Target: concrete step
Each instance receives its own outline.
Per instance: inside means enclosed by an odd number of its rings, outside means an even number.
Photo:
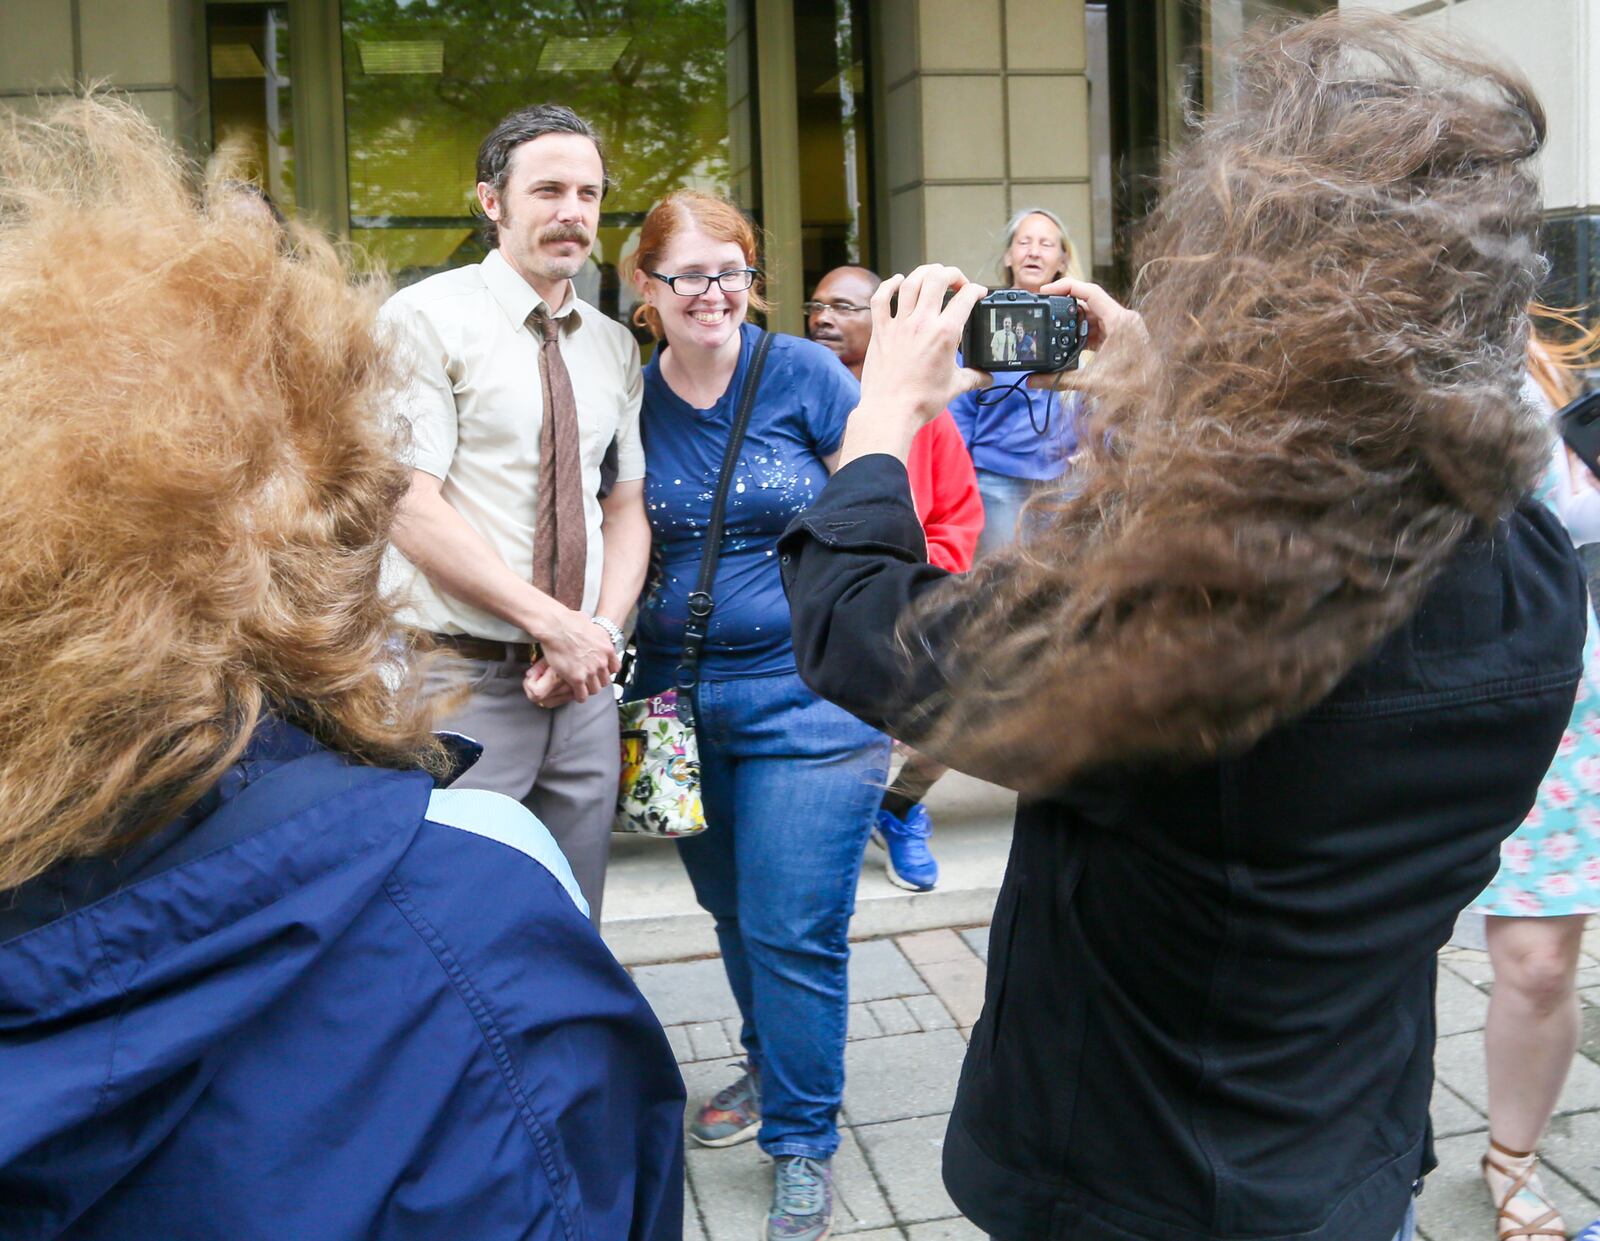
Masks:
[[[952,771],[931,791],[926,802],[936,824],[931,845],[941,871],[939,886],[930,893],[910,893],[890,883],[884,873],[885,853],[869,844],[857,888],[857,906],[850,933],[852,939],[866,939],[942,927],[989,922],[1009,850],[1016,797],[1011,792]],[[703,957],[718,952],[711,918],[699,908],[673,843],[639,836],[615,836],[608,870],[602,936],[621,962],[630,966]]]

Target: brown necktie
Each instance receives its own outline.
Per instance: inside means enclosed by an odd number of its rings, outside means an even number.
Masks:
[[[568,370],[559,349],[559,322],[541,309],[529,316],[529,327],[541,338],[540,373],[543,396],[543,418],[540,435],[540,457],[532,581],[534,586],[573,610],[582,607],[588,540],[584,508],[582,472],[576,404]]]

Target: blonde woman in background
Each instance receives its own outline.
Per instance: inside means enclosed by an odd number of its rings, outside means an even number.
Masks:
[[[996,372],[992,392],[964,394],[954,400],[950,410],[972,454],[985,511],[985,525],[978,547],[979,558],[1012,541],[1024,502],[1037,486],[1061,478],[1077,445],[1078,394],[1059,396],[1030,392],[1024,386],[1003,394],[999,391],[1022,377],[1024,373]],[[1005,225],[1003,250],[998,263],[999,286],[1038,294],[1045,285],[1066,276],[1082,278],[1076,250],[1059,215],[1040,206],[1019,210]],[[1014,339],[994,348],[997,355],[1016,359],[1019,341]],[[1009,321],[1003,329],[1012,335]]]

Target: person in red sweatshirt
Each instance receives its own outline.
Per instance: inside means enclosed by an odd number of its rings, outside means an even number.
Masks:
[[[927,540],[929,563],[955,573],[970,569],[985,516],[970,455],[954,421],[946,410],[914,437],[907,467],[916,511]],[[872,329],[869,300],[882,278],[860,266],[841,266],[823,276],[806,305],[808,337],[830,349],[859,380]]]
[[[906,463],[915,511],[925,534],[929,564],[954,572],[970,569],[985,517],[972,460],[959,429],[947,409],[915,435]],[[874,839],[887,853],[886,875],[894,884],[915,891],[929,891],[937,884],[938,868],[927,843],[933,826],[922,799],[947,769],[913,752],[904,764],[879,809]],[[808,336],[831,350],[859,380],[872,331],[869,301],[882,278],[860,266],[842,266],[829,271],[818,283],[806,305]]]

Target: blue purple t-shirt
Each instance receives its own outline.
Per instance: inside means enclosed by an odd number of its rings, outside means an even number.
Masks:
[[[715,607],[698,674],[708,680],[779,673],[794,670],[788,606],[781,581],[774,545],[791,519],[811,505],[829,478],[823,458],[838,451],[848,415],[859,400],[859,383],[828,349],[811,341],[776,333],[765,364],[727,502],[721,555],[712,592]],[[661,372],[662,348],[645,368],[641,431],[646,459],[646,505],[653,538],[650,572],[635,631],[640,660],[633,691],[648,694],[670,685],[681,651],[688,595],[696,585],[714,493],[737,403],[760,330],[748,323],[743,328],[739,364],[723,396],[710,409],[695,409],[672,391]]]
[[[991,389],[961,394],[951,401],[949,409],[969,449],[976,469],[1017,478],[1041,481],[1054,480],[1065,473],[1078,441],[1078,418],[1082,399],[1079,393],[1054,394],[1022,387],[999,396],[998,391],[1028,378],[1029,372],[994,372]]]

